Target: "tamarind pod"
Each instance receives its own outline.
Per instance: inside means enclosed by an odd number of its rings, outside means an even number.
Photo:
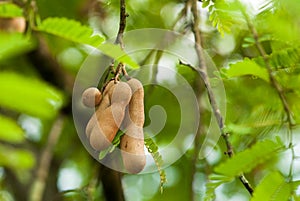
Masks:
[[[90,107],[92,108],[99,105],[101,101],[102,97],[102,95],[98,88],[94,87],[89,87],[91,88],[87,88],[83,93],[82,96],[82,102],[86,107]]]
[[[130,125],[132,126],[132,124],[138,127],[143,127],[145,118],[144,115],[144,92],[143,87],[140,81],[134,78],[132,78],[127,82],[130,87],[132,91],[132,95],[128,108],[124,122],[124,126],[126,127]]]
[[[98,122],[99,114],[100,116],[101,111],[105,111],[103,110],[110,106],[110,102],[109,97],[106,92],[106,95],[101,98],[101,102],[99,106],[96,110],[96,111],[92,116],[88,123],[87,124],[85,131],[86,135],[89,139],[90,136],[90,132],[91,133],[94,127]],[[104,92],[103,94],[105,94]]]
[[[140,137],[138,138],[130,136],[133,135],[140,136],[141,133],[143,133],[143,128],[135,127],[133,127],[127,131],[125,135],[122,136],[121,141],[121,150],[123,161],[124,166],[127,171],[132,174],[136,174],[140,172],[144,169],[146,162],[146,157],[144,151],[144,139]],[[132,135],[127,135],[128,131]]]
[[[102,101],[96,112],[97,122],[93,128],[90,134],[90,143],[92,147],[96,150],[100,151],[106,149],[111,143],[119,129],[120,126],[124,118],[125,114],[125,110],[130,100],[131,96],[131,90],[127,83],[119,82],[110,87],[108,84],[107,92],[104,97],[109,97],[111,105],[106,108],[102,107]]]
[[[94,113],[88,122],[85,129],[86,136],[89,140],[90,136],[90,135],[93,129],[97,123],[97,117],[96,113]]]
[[[119,127],[124,117],[125,109],[122,105],[114,104],[110,107],[109,107],[103,111],[99,117],[98,116],[97,122],[91,132],[90,137],[90,144],[95,150],[100,151],[106,149],[111,143],[119,129]]]
[[[15,17],[13,18],[0,18],[0,29],[1,31],[12,32],[18,32],[23,33],[25,31],[26,27],[26,21],[24,17]]]
[[[132,79],[127,82],[130,87],[132,91],[132,96],[125,114],[124,122],[123,126],[125,127],[125,135],[122,136],[121,141],[121,150],[123,161],[124,167],[129,173],[136,174],[143,170],[146,163],[146,158],[144,150],[144,136],[143,132],[144,116],[144,92],[142,84],[136,79]]]
[[[129,103],[131,99],[132,93],[131,87],[125,82],[117,82],[119,83],[115,84],[115,88],[113,90],[109,90],[108,92],[111,102],[111,104],[117,103],[122,105],[127,106]]]
[[[110,81],[107,85],[102,95],[102,96],[99,107],[96,110],[96,111],[91,118],[88,123],[86,127],[86,136],[89,138],[92,131],[94,127],[98,122],[99,114],[100,116],[101,111],[103,111],[108,107],[110,106],[110,99],[108,94],[108,90],[113,90],[115,83],[114,85],[114,81]]]

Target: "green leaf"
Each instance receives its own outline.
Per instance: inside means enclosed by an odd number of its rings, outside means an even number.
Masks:
[[[293,47],[291,48],[286,48],[279,50],[273,52],[269,57],[270,62],[273,67],[280,68],[285,68],[294,67],[299,64],[299,60],[300,58],[299,53],[300,55],[300,51],[299,47]],[[255,62],[260,59],[261,63],[263,59],[261,58],[256,58],[258,59],[254,59]]]
[[[61,37],[74,42],[90,45],[94,47],[98,47],[104,40],[104,38],[99,35],[93,35],[93,31],[90,27],[82,25],[81,24],[80,22],[73,20],[65,18],[48,18],[41,22],[43,23],[38,25],[37,30],[41,31]]]
[[[43,118],[51,118],[56,115],[58,110],[62,107],[63,103],[63,97],[62,93],[45,83],[36,79],[28,77],[23,76],[15,73],[9,72],[0,72],[0,89],[1,93],[0,100],[0,106],[2,106],[16,111]]]
[[[253,197],[250,201],[268,201],[270,200],[275,201],[279,201],[288,200],[291,194],[291,186],[290,184],[285,182],[285,178],[278,172],[274,171],[267,175],[256,188],[254,192]]]
[[[100,152],[98,156],[99,160],[102,160],[107,154],[112,153],[115,149],[115,148],[119,146],[121,139],[121,138],[125,133],[122,131],[120,129],[114,138],[112,142],[112,145],[107,148],[104,150]]]
[[[210,4],[210,0],[204,0],[202,3],[202,8],[204,8],[208,6]]]
[[[276,108],[271,104],[273,103],[268,103],[271,105],[266,106],[265,104],[261,103],[260,104],[254,107],[253,107],[249,113],[249,115],[241,116],[235,124],[229,123],[228,124],[227,128],[230,133],[236,134],[240,137],[243,135],[251,135],[252,137],[269,133],[274,133],[279,132],[279,130],[283,127],[282,123],[283,111],[280,109]]]
[[[161,154],[159,152],[158,146],[156,144],[150,137],[146,137],[144,140],[145,145],[148,150],[148,151],[152,156],[157,167],[158,171],[160,175],[160,189],[162,194],[164,188],[164,184],[167,182],[166,175],[165,171],[162,169],[163,161]]]
[[[34,48],[34,44],[29,38],[25,36],[20,33],[9,33],[11,34],[5,33],[0,33],[0,61],[6,59],[10,57],[17,56],[17,55],[25,53]]]
[[[215,168],[215,172],[224,175],[231,177],[239,176],[242,172],[246,172],[245,173],[250,171],[258,165],[265,162],[266,161],[276,155],[279,150],[283,148],[283,144],[280,142],[275,142],[270,140],[266,140],[257,143],[249,149],[246,149],[245,151],[238,153],[231,158],[228,159],[223,163],[219,165]]]
[[[227,182],[231,181],[233,179],[223,175],[211,174],[209,177],[208,181],[206,185],[206,190],[205,194],[204,201],[208,201],[215,200],[215,192],[216,188],[217,188],[224,183]]]
[[[121,138],[125,133],[123,131],[119,130],[114,138],[112,142],[113,145],[118,146],[120,144],[120,140]]]
[[[117,60],[117,61],[125,63],[129,65],[134,69],[139,68],[139,65],[121,49],[122,48],[118,45],[108,43],[104,43],[99,46],[98,49],[106,55],[111,57]]]
[[[104,150],[100,151],[98,157],[99,161],[100,160],[104,159],[107,154],[112,152],[110,151],[115,148],[114,147],[112,144],[111,146],[110,146]]]
[[[229,133],[235,133],[240,135],[244,135],[249,134],[252,132],[252,128],[251,127],[247,127],[242,125],[234,124],[228,124],[227,127]]]
[[[8,18],[15,17],[19,17],[23,16],[23,10],[19,7],[17,5],[10,3],[0,3],[0,17]]]
[[[61,37],[74,42],[90,45],[98,49],[104,53],[104,54],[113,58],[120,62],[123,62],[129,65],[133,68],[137,68],[140,66],[134,61],[121,49],[119,45],[110,44],[106,43],[105,44],[101,44],[104,40],[104,38],[98,35],[92,36],[93,30],[89,27],[81,25],[79,22],[72,20],[64,18],[46,18],[39,26],[38,24],[37,30],[41,31]]]
[[[4,146],[0,145],[0,158],[1,158],[0,162],[0,166],[2,166],[10,168],[16,171],[23,170],[27,170],[32,168],[35,164],[35,158],[32,152],[25,150],[12,148],[7,146]]]
[[[222,36],[226,31],[227,33],[231,32],[231,29],[233,25],[237,25],[243,23],[242,20],[241,13],[237,11],[237,6],[238,6],[235,2],[215,1],[214,5],[209,9],[211,9],[209,19],[212,23],[212,25],[216,27],[221,34]]]
[[[263,68],[260,66],[254,61],[249,59],[250,58],[245,58],[243,61],[235,63],[230,65],[229,69],[224,69],[224,71],[223,71],[226,75],[229,78],[247,75],[251,75],[257,77],[258,77],[268,82],[269,82],[269,76],[267,70],[268,69]]]
[[[251,46],[255,44],[255,39],[252,37],[245,37],[244,39],[244,43],[242,45],[243,48],[246,48]]]
[[[21,127],[13,120],[4,116],[0,115],[0,140],[2,140],[13,143],[19,143],[23,141],[24,139],[24,133]]]

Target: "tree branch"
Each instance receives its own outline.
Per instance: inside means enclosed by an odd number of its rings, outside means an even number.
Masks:
[[[102,182],[104,193],[106,200],[107,201],[125,201],[125,199],[122,186],[121,178],[121,174],[118,172],[108,168],[102,165],[100,171],[100,175],[99,175]]]
[[[126,12],[126,4],[125,0],[120,0],[120,17],[119,28],[117,36],[115,42],[115,44],[120,44],[121,49],[124,49],[123,34],[125,30],[126,26],[126,19],[128,16],[128,14]],[[118,80],[120,73],[124,73],[123,74],[128,81],[130,78],[127,73],[126,69],[125,68],[125,63],[120,62],[117,67],[116,71],[115,72],[115,80]],[[112,64],[114,64],[114,60],[113,59]]]
[[[234,153],[233,148],[229,140],[229,133],[226,133],[224,129],[224,120],[216,101],[215,95],[212,89],[207,72],[207,66],[201,44],[202,44],[201,35],[199,28],[200,21],[198,13],[197,0],[192,0],[191,11],[193,15],[194,21],[193,20],[192,31],[193,31],[196,44],[195,46],[197,55],[199,60],[200,64],[199,68],[196,68],[203,80],[208,93],[209,101],[211,105],[214,115],[217,120],[220,131],[223,138],[225,142],[227,149],[227,153],[229,157],[232,157]],[[252,196],[253,190],[253,189],[243,174],[242,173],[239,177],[240,181]]]
[[[51,162],[53,154],[53,150],[57,142],[62,130],[63,126],[64,118],[61,116],[59,116],[54,123],[49,134],[46,146],[42,153],[40,157],[40,162],[37,171],[36,177],[31,187],[31,192],[29,196],[29,201],[41,201],[43,197],[43,193],[45,188],[46,182],[48,175]]]
[[[259,41],[259,37],[257,31],[253,25],[250,21],[248,16],[247,16],[245,12],[243,12],[244,17],[245,17],[249,28],[252,33],[255,40],[255,44],[259,52],[263,59],[268,72],[269,77],[271,84],[275,89],[280,99],[285,112],[287,116],[287,120],[290,127],[294,126],[293,125],[293,114],[289,106],[283,90],[279,83],[277,81],[274,75],[273,74],[272,69],[270,64],[268,55],[266,54],[265,50],[262,45]]]
[[[244,17],[246,20],[248,27],[254,38],[256,47],[262,57],[268,72],[269,77],[271,85],[276,91],[277,94],[281,102],[283,108],[287,117],[288,126],[289,132],[288,130],[289,143],[288,147],[291,149],[292,158],[290,166],[289,175],[290,181],[292,181],[293,166],[293,162],[295,158],[295,151],[293,147],[293,140],[292,129],[294,125],[293,113],[290,108],[282,87],[278,82],[275,77],[270,63],[269,58],[264,48],[260,42],[258,33],[256,29],[249,19],[249,17],[244,9],[242,9],[242,13]]]
[[[123,36],[124,30],[125,32],[126,23],[126,19],[128,16],[128,14],[126,12],[126,5],[125,0],[120,0],[120,17],[119,28],[117,36],[115,42],[115,44],[120,44],[121,48],[124,49]]]

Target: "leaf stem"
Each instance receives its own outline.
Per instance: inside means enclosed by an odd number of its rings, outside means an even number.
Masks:
[[[293,147],[293,136],[292,129],[294,125],[293,114],[293,113],[290,108],[286,97],[284,93],[284,91],[282,87],[278,82],[275,77],[269,60],[269,57],[266,52],[259,40],[259,35],[256,29],[249,19],[249,17],[244,9],[241,9],[243,15],[246,20],[248,27],[252,34],[254,38],[256,47],[262,57],[268,72],[269,77],[271,85],[276,91],[281,102],[284,110],[287,117],[288,127],[288,147],[291,151],[291,155],[292,155],[288,178],[289,177],[290,182],[291,181],[293,180],[292,176],[293,170],[293,165],[295,157],[295,151]]]
[[[209,101],[213,111],[214,115],[217,120],[220,131],[223,138],[226,144],[227,150],[226,154],[230,157],[232,157],[234,153],[233,148],[229,140],[229,133],[225,132],[224,127],[224,120],[216,101],[215,95],[212,89],[207,72],[207,66],[202,47],[201,31],[200,33],[199,27],[200,21],[198,13],[197,0],[191,0],[192,2],[191,7],[191,11],[193,15],[194,20],[192,26],[192,31],[193,31],[196,44],[195,46],[198,59],[200,63],[199,68],[195,68],[197,71],[201,76],[203,80],[208,93]],[[253,189],[250,184],[246,178],[242,173],[239,177],[240,181],[252,196],[253,190]]]
[[[124,49],[125,46],[123,40],[123,36],[126,26],[126,19],[129,15],[126,12],[126,4],[125,0],[120,0],[120,17],[119,28],[117,36],[115,42],[115,44],[120,44],[121,49]],[[127,73],[126,69],[125,68],[125,64],[122,62],[120,62],[117,67],[117,69],[115,72],[115,80],[118,80],[120,73],[124,73],[123,74],[128,81],[130,78]]]
[[[125,0],[120,0],[120,17],[119,28],[117,36],[115,42],[115,44],[120,44],[121,48],[124,49],[123,36],[124,31],[126,26],[126,19],[128,16],[128,14],[126,12],[126,4]]]

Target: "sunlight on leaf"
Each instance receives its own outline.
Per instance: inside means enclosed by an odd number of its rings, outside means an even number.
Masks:
[[[32,152],[25,150],[17,149],[6,146],[4,146],[0,145],[0,158],[1,158],[0,162],[0,166],[4,166],[12,169],[16,171],[24,169],[25,170],[32,168],[35,164],[35,158]]]
[[[34,48],[34,43],[27,37],[19,33],[9,33],[11,34],[5,33],[0,33],[0,61],[6,59],[10,57],[16,56],[20,54],[22,54],[29,51]]]
[[[217,188],[221,185],[232,180],[232,179],[233,178],[222,175],[213,174],[209,175],[209,179],[207,183],[206,184],[206,190],[205,194],[204,201],[208,201],[215,200],[215,192],[216,188]]]
[[[36,79],[23,76],[15,73],[9,72],[0,72],[0,89],[1,93],[0,102],[0,106],[8,108],[19,112],[28,114],[34,116],[45,118],[51,118],[57,114],[58,110],[62,107],[63,103],[63,97],[62,93],[45,83]]]
[[[19,17],[23,16],[23,10],[21,8],[14,4],[5,2],[0,2],[0,17],[6,17],[4,18],[13,17]]]
[[[225,33],[230,33],[233,25],[244,24],[243,19],[240,12],[237,12],[238,4],[237,4],[233,2],[226,1],[228,2],[222,1],[215,1],[213,5],[210,6],[210,11],[209,19],[214,27],[216,27],[219,32],[220,32],[223,37]],[[206,2],[204,6],[206,6]]]
[[[140,67],[139,66],[136,62],[132,60],[132,58],[127,55],[120,47],[119,45],[110,44],[108,43],[104,43],[99,46],[98,49],[105,54],[119,61],[119,62],[123,62],[126,64],[130,65],[130,66],[135,69]]]
[[[253,197],[250,201],[261,201],[266,200],[279,201],[288,200],[291,194],[291,186],[290,184],[285,182],[285,178],[278,172],[274,171],[274,172],[269,173],[261,182],[256,188],[254,192]]]
[[[49,18],[45,19],[42,23],[38,25],[37,30],[41,31],[61,37],[74,42],[90,45],[94,47],[98,47],[104,40],[103,36],[97,35],[93,35],[93,31],[90,27],[82,25],[81,24],[80,22],[73,20],[65,18],[59,18],[55,17],[57,18]]]
[[[19,143],[23,141],[24,139],[24,132],[20,126],[13,120],[4,116],[0,115],[0,140],[2,140],[13,143]]]
[[[246,149],[245,151],[238,153],[231,158],[228,159],[224,162],[219,165],[214,169],[216,173],[217,173],[231,177],[234,177],[244,172],[244,173],[249,172],[258,165],[277,155],[278,151],[282,149],[284,145],[280,142],[276,142],[269,140],[265,140],[260,142],[259,142],[254,145],[249,149]]]
[[[242,76],[249,75],[255,76],[260,78],[268,82],[269,82],[269,76],[267,70],[268,69],[263,68],[260,66],[254,61],[247,58],[244,59],[244,60],[230,65],[229,69],[224,69],[223,71],[226,75],[229,78]]]

